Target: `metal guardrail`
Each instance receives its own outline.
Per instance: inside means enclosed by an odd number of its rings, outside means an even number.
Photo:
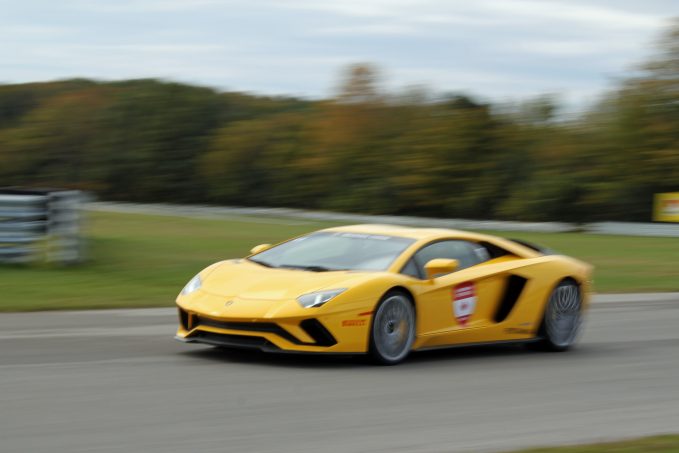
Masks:
[[[625,222],[600,222],[598,223],[592,223],[585,226],[587,232],[597,234],[625,235],[632,236],[665,237],[679,237],[679,224],[663,223],[647,223]]]
[[[232,218],[241,216],[276,219],[343,222],[352,223],[379,223],[473,230],[484,230],[552,233],[584,233],[614,235],[637,236],[679,237],[679,224],[622,222],[605,222],[581,224],[557,222],[529,222],[435,218],[400,216],[368,215],[284,208],[242,207],[227,207],[196,205],[144,204],[117,202],[92,202],[85,205],[86,210],[202,218]]]
[[[84,198],[82,193],[78,191],[47,189],[0,188],[0,263],[48,262],[66,264],[75,263],[83,260],[83,242],[81,238],[81,209]]]
[[[297,219],[316,221],[336,221],[358,223],[387,223],[404,225],[483,230],[542,232],[579,232],[601,234],[636,236],[679,237],[679,224],[606,222],[579,224],[552,222],[523,222],[428,218],[420,217],[367,215],[282,208],[253,208],[188,205],[116,203],[112,202],[89,202],[83,192],[66,190],[0,188],[0,263],[53,262],[66,264],[79,262],[84,259],[84,242],[81,236],[82,210],[122,212],[205,218],[244,216]]]

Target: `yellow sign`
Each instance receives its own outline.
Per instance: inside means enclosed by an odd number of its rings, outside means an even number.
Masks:
[[[679,192],[675,192],[673,193],[665,193],[655,194],[653,220],[663,222],[679,222]]]

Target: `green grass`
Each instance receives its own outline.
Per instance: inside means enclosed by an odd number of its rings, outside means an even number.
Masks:
[[[245,255],[252,246],[265,242],[273,242],[326,226],[322,224],[290,220],[260,219],[243,217],[236,220],[212,220],[129,214],[91,213],[87,225],[89,259],[85,264],[62,268],[56,267],[0,266],[0,311],[89,308],[170,306],[185,283],[204,267],[221,259]]]
[[[664,436],[657,436],[625,441],[589,445],[558,447],[531,449],[518,451],[513,453],[679,453],[679,436],[675,435],[666,435]]]
[[[225,220],[213,220],[131,214],[91,213],[87,227],[90,260],[82,265],[64,268],[41,266],[0,266],[0,311],[90,308],[171,306],[181,286],[203,267],[221,259],[245,255],[252,246],[266,242],[274,242],[333,224],[300,220],[242,217]],[[596,266],[595,281],[596,289],[601,292],[649,291],[664,291],[679,290],[679,239],[665,238],[644,238],[574,234],[500,233],[504,235],[537,242],[592,263]]]

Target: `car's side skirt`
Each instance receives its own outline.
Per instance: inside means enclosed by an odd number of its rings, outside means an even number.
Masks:
[[[519,345],[529,343],[533,343],[541,340],[540,336],[531,338],[525,339],[519,339],[503,340],[483,342],[464,343],[444,345],[429,346],[413,349],[413,351],[428,351],[444,349],[451,349],[482,346],[505,345]]]

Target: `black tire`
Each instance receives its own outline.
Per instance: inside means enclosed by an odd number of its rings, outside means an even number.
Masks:
[[[370,334],[369,351],[372,358],[376,363],[384,365],[394,365],[403,361],[410,353],[415,337],[415,309],[411,299],[408,295],[400,291],[392,290],[387,293],[378,304],[372,317]]]
[[[573,346],[577,338],[582,322],[582,296],[579,285],[571,279],[566,279],[559,283],[552,292],[546,305],[541,326],[539,330],[539,341],[531,344],[535,349],[558,352],[566,351]]]

